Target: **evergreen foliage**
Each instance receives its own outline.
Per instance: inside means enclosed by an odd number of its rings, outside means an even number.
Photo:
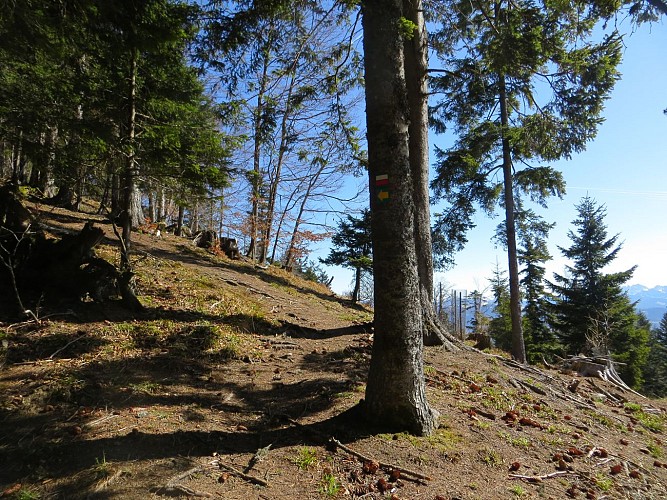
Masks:
[[[518,252],[519,263],[522,267],[520,283],[522,288],[523,306],[523,322],[527,356],[530,363],[539,362],[543,359],[552,359],[554,355],[559,350],[554,333],[550,326],[551,304],[551,296],[546,287],[545,274],[545,265],[551,258],[546,243],[549,231],[553,228],[554,224],[547,223],[531,210],[522,210],[517,215],[518,237],[520,245]]]
[[[323,263],[329,265],[338,265],[355,270],[355,284],[352,297],[353,302],[357,302],[359,298],[363,273],[372,273],[372,251],[370,210],[365,209],[359,219],[347,214],[346,220],[341,220],[336,232],[332,237],[332,246],[329,255],[324,259],[319,259]]]
[[[514,2],[497,0],[472,3],[461,0],[434,0],[433,21],[444,25],[434,36],[437,52],[444,64],[443,70],[432,78],[432,88],[444,97],[432,108],[432,117],[436,130],[442,132],[451,126],[457,137],[456,145],[447,150],[437,149],[437,174],[432,183],[436,196],[448,202],[450,206],[437,218],[435,248],[444,263],[465,243],[467,230],[474,226],[473,217],[477,207],[491,214],[499,204],[504,210],[506,230],[512,323],[512,355],[522,362],[526,361],[522,328],[515,218],[516,196],[525,196],[545,207],[547,197],[563,195],[564,185],[562,174],[546,164],[582,151],[596,133],[604,103],[608,97],[618,76],[616,68],[620,61],[620,36],[615,32],[607,33],[598,44],[590,41],[597,21],[611,14],[580,2]]]
[[[619,234],[608,238],[607,228],[604,222],[606,211],[605,206],[598,206],[593,198],[585,197],[577,206],[578,217],[572,224],[577,228],[576,232],[569,230],[568,235],[573,244],[568,248],[559,247],[564,256],[572,261],[571,265],[566,266],[566,275],[555,274],[552,289],[557,297],[554,309],[553,324],[568,353],[574,354],[598,352],[603,355],[610,346],[609,341],[612,330],[618,327],[627,328],[628,324],[623,317],[630,313],[627,307],[627,299],[620,287],[631,278],[635,267],[622,272],[606,274],[602,270],[616,258],[622,246],[618,242]]]
[[[573,262],[566,267],[567,275],[554,274],[555,283],[550,285],[556,297],[554,305],[553,325],[568,354],[611,355],[620,363],[618,371],[627,384],[638,389],[643,381],[642,373],[648,353],[649,330],[646,320],[636,313],[634,305],[620,287],[631,278],[636,266],[625,271],[606,274],[602,270],[616,258],[621,248],[616,234],[609,238],[604,220],[606,208],[596,204],[595,200],[585,196],[577,206],[578,217],[573,223],[577,230],[567,233],[573,244],[568,248],[559,247],[563,255]]]
[[[493,316],[489,322],[488,328],[488,332],[495,346],[500,349],[510,352],[512,344],[512,328],[510,312],[510,304],[509,285],[506,273],[497,264],[491,279],[491,289],[494,300]]]
[[[655,397],[662,397],[667,396],[667,313],[665,313],[662,318],[657,328],[653,329],[650,333],[648,345],[649,350],[644,371],[644,378],[643,391],[648,395]]]

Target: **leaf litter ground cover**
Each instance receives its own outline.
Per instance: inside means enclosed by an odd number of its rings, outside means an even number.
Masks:
[[[40,322],[14,323],[3,317],[0,386],[0,489],[3,498],[140,498],[311,499],[329,498],[460,499],[525,498],[667,498],[667,445],[664,434],[665,402],[643,399],[591,378],[572,385],[573,375],[545,369],[520,368],[498,354],[467,351],[452,354],[435,347],[425,350],[425,370],[429,401],[441,413],[440,428],[430,437],[416,437],[401,433],[378,433],[363,422],[359,412],[372,345],[371,312],[333,296],[327,289],[295,278],[279,269],[261,269],[241,261],[230,261],[193,248],[186,239],[139,234],[136,238],[138,283],[147,312],[133,316],[115,303],[61,303],[40,311]],[[52,225],[77,230],[92,216],[50,209],[42,215]],[[109,238],[100,254],[113,262],[117,254],[110,227],[104,226]]]

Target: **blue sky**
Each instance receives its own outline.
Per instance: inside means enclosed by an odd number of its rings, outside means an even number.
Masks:
[[[562,200],[555,198],[550,200],[548,209],[538,212],[547,220],[557,224],[550,234],[549,245],[553,260],[547,266],[549,278],[555,272],[562,273],[566,261],[561,255],[558,246],[568,247],[571,243],[566,233],[572,229],[571,221],[577,218],[575,206],[587,194],[607,209],[606,222],[610,236],[619,233],[623,248],[614,262],[606,271],[613,272],[639,265],[630,284],[642,284],[649,287],[667,284],[667,115],[662,114],[667,105],[667,23],[642,28],[626,36],[623,62],[620,69],[622,76],[605,108],[605,119],[595,140],[588,145],[587,150],[566,161],[557,162],[553,166],[563,172],[567,185],[567,194]],[[456,256],[456,268],[437,275],[436,280],[441,280],[453,287],[471,290],[485,288],[497,260],[501,268],[505,269],[507,258],[504,249],[495,247],[489,239],[501,218],[492,221],[480,214],[477,219],[478,226],[470,233],[467,248]]]
[[[667,115],[662,114],[667,105],[667,22],[643,27],[626,36],[623,62],[620,68],[622,75],[605,107],[603,123],[595,140],[589,144],[587,150],[568,161],[558,162],[552,165],[563,173],[567,186],[567,194],[562,200],[555,198],[549,201],[549,209],[539,209],[539,213],[547,220],[557,224],[550,234],[549,245],[553,259],[547,266],[549,279],[555,271],[562,274],[566,261],[561,256],[557,246],[569,247],[567,232],[572,229],[571,223],[577,216],[575,205],[587,194],[607,209],[606,222],[610,236],[619,233],[624,246],[617,259],[606,271],[613,272],[639,265],[630,284],[640,284],[650,287],[667,284]],[[496,225],[503,220],[498,216],[494,221],[479,213],[476,220],[477,227],[470,232],[466,249],[456,255],[456,267],[436,275],[436,281],[442,281],[451,288],[484,290],[497,262],[502,270],[508,268],[505,249],[495,247],[491,239]],[[352,272],[339,268],[327,268],[335,277],[332,287],[338,293],[351,289]],[[450,146],[446,138],[433,137],[433,141],[444,149]]]

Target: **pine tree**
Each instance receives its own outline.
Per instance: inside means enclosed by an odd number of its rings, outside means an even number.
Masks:
[[[336,232],[332,237],[333,248],[325,259],[319,259],[323,263],[329,265],[338,265],[355,270],[355,283],[352,298],[352,302],[358,302],[360,294],[363,272],[372,272],[372,250],[370,218],[370,210],[365,209],[359,219],[349,215],[346,220],[341,221]]]
[[[592,32],[599,18],[610,15],[613,11],[589,7],[585,3],[485,1],[471,3],[464,0],[435,0],[443,29],[433,37],[444,67],[433,80],[433,88],[445,97],[433,107],[436,128],[441,131],[451,126],[459,138],[453,148],[438,151],[437,177],[432,181],[436,194],[451,204],[451,209],[440,216],[435,228],[448,236],[435,239],[437,244],[448,241],[444,248],[455,248],[465,242],[465,231],[473,226],[473,214],[477,206],[491,213],[498,204],[504,211],[505,217],[512,322],[512,354],[517,360],[526,361],[522,327],[515,217],[518,193],[543,204],[549,196],[560,196],[565,189],[562,174],[544,163],[570,156],[584,149],[587,142],[595,136],[604,100],[609,96],[617,77],[616,65],[620,62],[620,38],[614,31],[598,43],[591,43]]]
[[[656,397],[664,397],[667,393],[667,313],[665,313],[658,327],[651,331],[648,345],[649,351],[644,372],[644,378],[643,391],[648,395]]]
[[[538,362],[545,358],[552,358],[557,348],[555,336],[549,325],[550,311],[550,294],[546,288],[545,273],[545,263],[551,260],[546,241],[549,232],[555,224],[548,224],[531,210],[524,210],[517,215],[519,244],[518,255],[519,262],[522,266],[520,283],[522,288],[523,304],[523,324],[527,356],[530,363]]]
[[[602,270],[617,257],[621,247],[618,243],[619,234],[607,238],[607,228],[604,222],[606,211],[605,206],[598,206],[593,199],[586,197],[577,205],[578,217],[572,224],[577,228],[576,233],[570,229],[568,235],[573,244],[568,248],[558,247],[563,255],[572,261],[572,265],[566,266],[567,276],[554,274],[555,283],[550,286],[557,297],[554,309],[553,325],[566,349],[571,354],[598,352],[603,355],[610,347],[609,340],[614,332],[629,328],[628,315],[633,312],[627,308],[627,299],[620,287],[632,277],[635,267],[622,272],[606,274]]]
[[[510,352],[512,344],[512,327],[510,311],[510,304],[509,283],[505,272],[497,264],[491,280],[491,288],[495,303],[493,311],[494,317],[490,320],[488,330],[490,336],[497,348]]]

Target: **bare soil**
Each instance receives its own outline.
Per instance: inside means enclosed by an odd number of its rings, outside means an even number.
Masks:
[[[371,312],[332,294],[329,290],[272,267],[264,269],[195,249],[187,240],[168,235],[159,240],[149,233],[134,235],[139,293],[147,312],[132,315],[115,302],[55,301],[37,311],[40,320],[16,324],[0,311],[0,446],[0,498],[45,498],[138,499],[153,498],[296,499],[349,498],[437,499],[568,498],[667,498],[667,454],[664,429],[667,418],[667,404],[620,391],[602,381],[544,368],[521,368],[497,353],[464,350],[454,353],[428,347],[424,352],[429,401],[441,414],[439,430],[430,438],[382,431],[381,423],[365,423],[360,408],[372,344]],[[91,216],[36,206],[44,224],[78,231]],[[99,253],[113,262],[118,253],[111,227],[100,220],[109,238]]]

